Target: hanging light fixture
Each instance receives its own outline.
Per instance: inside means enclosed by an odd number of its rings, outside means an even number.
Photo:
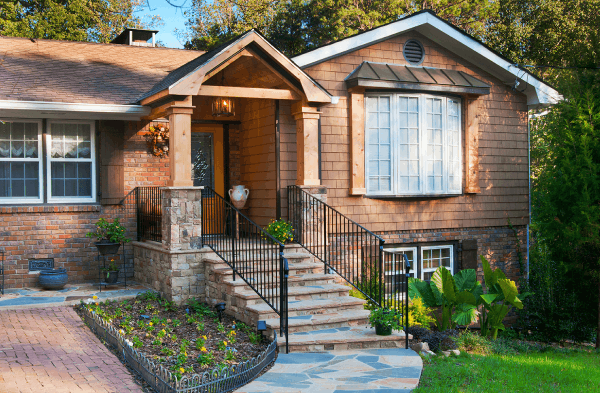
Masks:
[[[233,98],[227,97],[214,97],[212,104],[212,115],[216,117],[229,117],[235,115],[235,104]],[[221,86],[225,85],[224,84],[224,72],[222,72],[222,80]]]
[[[214,97],[212,104],[212,115],[216,117],[229,117],[235,115],[235,107],[234,100],[229,97]]]

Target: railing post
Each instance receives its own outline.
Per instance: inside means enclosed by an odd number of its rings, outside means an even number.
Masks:
[[[136,186],[135,190],[135,194],[136,216],[136,237],[137,241],[141,241],[141,219],[140,198],[140,188]]]
[[[235,230],[231,230],[231,239],[232,259],[232,263],[233,281],[237,280],[236,279],[236,241]],[[227,219],[227,213],[225,216],[225,222]],[[228,210],[227,207],[224,211]],[[236,215],[237,217],[237,213],[236,211]]]
[[[383,246],[384,242],[381,238],[379,241],[379,288],[379,295],[378,300],[380,308],[384,305],[385,301],[384,293],[385,287],[385,282],[384,284],[385,276],[384,271],[383,250]]]
[[[405,349],[408,349],[409,345],[408,331],[409,323],[409,309],[408,286],[409,280],[410,264],[408,258],[405,253],[401,255],[403,255],[405,270],[405,279],[404,294],[406,315],[405,316]]]

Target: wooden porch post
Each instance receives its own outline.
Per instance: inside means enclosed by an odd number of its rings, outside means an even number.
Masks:
[[[296,184],[302,186],[317,186],[322,184],[319,177],[318,130],[318,122],[320,114],[315,108],[310,107],[301,101],[292,105],[292,113],[296,121],[297,149],[297,179]]]
[[[170,171],[170,178],[168,182],[168,186],[175,187],[189,187],[194,185],[191,179],[191,117],[194,108],[191,104],[191,96],[184,102],[178,103],[167,108],[166,112],[168,116],[170,128],[169,145]]]

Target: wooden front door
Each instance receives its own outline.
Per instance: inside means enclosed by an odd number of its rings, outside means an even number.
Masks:
[[[219,195],[224,196],[225,186],[223,136],[223,128],[219,125],[212,125],[208,126],[202,125],[194,125],[192,129],[191,145],[192,175],[193,185],[209,187],[215,190]],[[219,223],[225,221],[212,216],[214,209],[206,209],[203,213],[203,222],[206,224],[203,230],[205,234],[210,234],[223,233],[224,230]],[[204,203],[207,206],[217,202],[210,200],[205,200]]]

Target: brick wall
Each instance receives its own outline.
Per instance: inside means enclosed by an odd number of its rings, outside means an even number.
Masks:
[[[55,268],[67,268],[70,283],[98,280],[98,267],[97,252],[92,239],[85,237],[86,233],[95,229],[95,224],[101,216],[110,220],[116,216],[122,216],[123,212],[119,206],[113,205],[102,206],[98,203],[93,205],[84,205],[64,204],[32,206],[12,206],[0,207],[0,234],[2,241],[0,245],[5,251],[5,284],[7,288],[18,288],[36,286],[38,273],[29,273],[28,266],[29,259],[54,258]],[[165,186],[169,176],[168,169],[168,158],[157,158],[148,153],[145,136],[150,124],[146,122],[129,122],[126,127],[124,161],[125,193],[137,186]],[[99,159],[97,163],[98,185],[100,182]],[[96,146],[100,146],[99,139]]]

